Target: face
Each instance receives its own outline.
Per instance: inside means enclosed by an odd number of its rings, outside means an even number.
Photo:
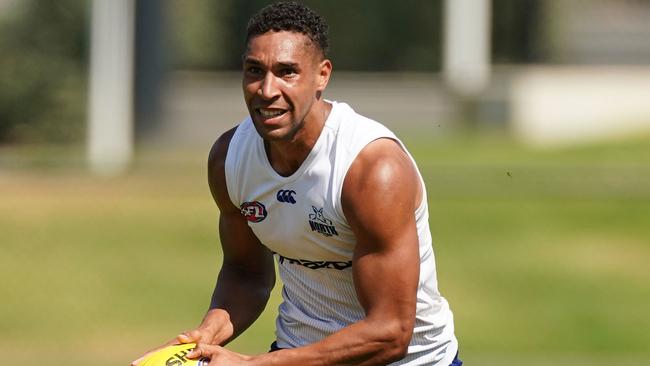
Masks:
[[[305,34],[285,31],[278,32],[270,32],[252,37],[249,41],[243,64],[243,89],[245,102],[258,133],[267,141],[291,140],[302,127],[311,120],[319,117],[315,106],[327,84],[331,70],[330,60],[324,60]]]

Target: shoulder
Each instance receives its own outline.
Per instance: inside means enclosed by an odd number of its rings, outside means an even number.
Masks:
[[[209,153],[208,160],[208,172],[210,181],[214,178],[218,178],[219,174],[223,174],[223,169],[231,141],[238,127],[234,127],[221,135],[213,144]]]
[[[345,157],[337,156],[337,158],[342,158],[347,161],[347,166],[364,157],[359,155],[367,150],[373,150],[372,145],[378,144],[381,145],[385,143],[397,149],[391,153],[401,153],[398,139],[394,133],[378,121],[369,118],[359,114],[346,104],[342,104],[339,112],[342,120],[339,126],[337,135],[338,145],[342,147]],[[377,152],[372,152],[367,154],[369,158],[373,158]]]
[[[409,156],[401,146],[395,139],[388,137],[380,137],[370,142],[362,148],[353,161],[345,177],[345,185],[384,184],[409,180],[416,176],[415,168]]]
[[[398,205],[404,208],[406,212],[413,212],[416,208],[416,202],[419,195],[419,176],[411,159],[399,143],[391,138],[379,138],[370,142],[361,150],[352,163],[345,177],[343,187],[341,199],[343,208],[347,215],[357,216],[361,214],[375,216],[370,213],[376,208],[394,208]]]
[[[258,137],[251,120],[249,116],[240,122],[239,124],[223,133],[212,145],[209,155],[209,167],[219,163],[224,163],[230,147],[236,148],[244,146],[253,138]]]
[[[208,158],[208,181],[211,192],[220,209],[225,209],[221,206],[232,206],[228,197],[225,179],[225,164],[230,143],[238,127],[234,127],[224,133],[216,140],[211,149]]]

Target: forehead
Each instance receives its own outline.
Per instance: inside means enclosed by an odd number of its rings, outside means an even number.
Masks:
[[[251,37],[248,42],[246,51],[244,56],[259,59],[282,60],[291,60],[298,61],[304,58],[311,58],[315,56],[316,52],[315,48],[308,36],[301,33],[286,31],[269,31],[269,32]]]

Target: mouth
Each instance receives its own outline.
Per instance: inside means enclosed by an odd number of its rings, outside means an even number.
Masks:
[[[274,108],[256,108],[255,110],[258,116],[262,117],[263,119],[268,120],[274,119],[280,117],[285,114],[288,110],[284,109]]]

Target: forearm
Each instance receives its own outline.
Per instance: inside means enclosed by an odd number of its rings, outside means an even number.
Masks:
[[[405,356],[412,333],[412,329],[396,320],[392,321],[381,320],[373,321],[365,319],[344,328],[319,342],[307,346],[282,350],[276,352],[260,355],[253,358],[252,365],[294,365],[298,366],[327,365],[384,365],[399,360]]]
[[[214,312],[215,309],[222,309],[228,314],[233,330],[233,334],[229,340],[236,337],[245,330],[257,319],[264,309],[268,301],[270,293],[274,285],[274,276],[262,274],[251,274],[225,262],[219,274],[218,280],[213,293],[210,305],[210,312]]]

